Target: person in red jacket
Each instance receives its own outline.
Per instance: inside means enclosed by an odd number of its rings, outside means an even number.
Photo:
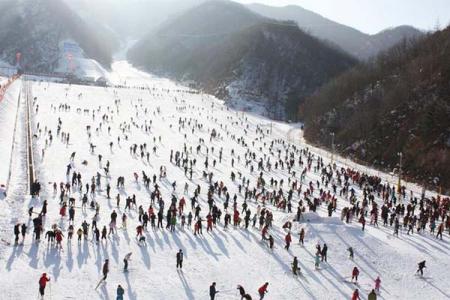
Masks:
[[[55,234],[56,242],[57,242],[56,247],[62,249],[62,242],[63,236],[64,236],[60,230],[57,230]]]
[[[359,270],[356,266],[353,268],[352,275],[352,283],[355,278],[355,282],[359,281],[358,280]]]
[[[183,212],[185,204],[186,204],[186,201],[184,197],[183,196],[180,200],[179,205],[179,215],[181,216]]]
[[[262,300],[267,292],[267,288],[269,284],[267,281],[266,283],[259,288],[258,291],[260,298],[260,300]]]
[[[378,276],[375,281],[375,290],[378,294],[381,286],[381,280],[379,276]]]
[[[361,298],[360,298],[358,289],[355,289],[355,291],[353,293],[351,300],[361,300]]]
[[[46,284],[50,281],[50,278],[48,278],[46,273],[43,273],[39,280],[39,292],[42,298],[44,296]]]
[[[288,250],[289,250],[290,244],[292,240],[290,232],[288,232],[288,233],[285,237],[285,243],[286,241],[285,249]]]
[[[366,221],[364,215],[361,215],[359,222],[362,224],[362,231],[366,230],[365,229],[365,227]]]
[[[264,226],[262,230],[262,240],[267,240],[268,238],[267,239],[266,235],[268,232],[268,226]]]
[[[62,218],[65,217],[66,213],[66,205],[64,204],[60,209],[60,214]]]
[[[213,223],[213,219],[210,213],[209,215],[208,213],[207,218],[207,232],[212,231],[213,227],[212,228]]]
[[[239,211],[235,209],[234,211],[233,220],[233,225],[234,227],[239,226],[239,220],[240,216]]]
[[[142,225],[138,225],[136,228],[136,232],[137,232],[136,238],[140,236],[142,237],[143,235],[143,227]]]

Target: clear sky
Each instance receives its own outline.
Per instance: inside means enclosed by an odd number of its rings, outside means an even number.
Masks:
[[[445,27],[450,24],[450,0],[234,0],[243,3],[261,3],[274,6],[284,6],[290,4],[294,4],[315,12],[334,21],[350,26],[364,32],[373,34],[386,28],[401,25],[411,25],[423,30],[433,30],[438,23],[441,28]]]

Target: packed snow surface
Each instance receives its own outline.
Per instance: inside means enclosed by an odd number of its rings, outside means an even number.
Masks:
[[[326,205],[321,206],[316,213],[306,211],[301,222],[293,222],[293,243],[289,251],[284,249],[284,238],[287,232],[281,227],[285,222],[294,219],[299,198],[296,193],[293,197],[293,213],[289,214],[267,203],[266,207],[274,214],[274,226],[268,231],[275,238],[275,248],[270,251],[258,227],[224,229],[223,220],[208,234],[205,221],[202,235],[194,236],[192,229],[181,229],[178,218],[175,232],[148,227],[144,234],[147,244],[139,245],[136,239],[137,209],[125,210],[125,198],[134,194],[138,202],[147,212],[153,185],[147,190],[142,181],[142,170],[150,177],[156,174],[166,211],[173,195],[186,198],[186,215],[191,209],[190,200],[197,185],[201,187],[199,201],[202,209],[200,214],[204,219],[208,212],[207,196],[208,180],[202,177],[205,158],[209,156],[208,173],[213,172],[212,182],[223,181],[231,196],[230,209],[233,195],[237,194],[237,209],[241,212],[244,195],[237,190],[244,177],[254,186],[259,175],[256,166],[260,156],[270,156],[269,145],[275,139],[285,140],[319,153],[327,165],[330,154],[307,145],[291,135],[300,136],[301,131],[293,125],[275,122],[256,115],[228,109],[223,102],[208,95],[197,94],[166,79],[157,78],[134,69],[125,62],[117,62],[109,77],[111,81],[126,88],[105,88],[32,81],[32,97],[36,97],[34,120],[36,167],[42,187],[40,198],[30,198],[19,181],[26,182],[26,174],[22,165],[24,157],[19,151],[13,158],[11,190],[6,199],[0,200],[0,272],[1,299],[37,299],[38,279],[44,271],[51,279],[44,299],[116,299],[116,285],[121,284],[125,290],[125,299],[209,299],[208,288],[213,281],[217,282],[217,299],[240,299],[236,287],[240,283],[254,299],[258,299],[257,290],[265,282],[270,282],[265,299],[350,299],[355,288],[359,288],[362,299],[366,299],[378,275],[382,281],[379,299],[449,299],[450,246],[448,232],[440,241],[428,233],[408,235],[401,230],[399,237],[393,236],[391,227],[367,225],[364,232],[356,221],[348,224],[340,220],[340,210],[350,204],[338,195],[338,208],[331,218],[327,217]],[[89,240],[77,241],[76,234],[71,242],[67,242],[68,217],[60,218],[59,184],[69,182],[73,171],[80,172],[85,186],[98,171],[101,175],[101,185],[91,198],[100,204],[98,227],[108,226],[111,212],[115,209],[118,214],[118,232],[99,244],[93,243],[90,231]],[[48,200],[48,212],[44,220],[44,233],[54,224],[61,228],[64,235],[62,250],[49,245],[43,236],[39,244],[31,239],[32,222],[27,213],[30,206],[39,213],[44,199]],[[184,170],[169,161],[171,150],[182,152],[185,144],[191,159],[197,160],[191,181]],[[75,232],[84,220],[91,224],[95,211],[89,208],[81,210],[81,195],[76,188],[69,194],[76,199]],[[18,222],[30,226],[24,244],[13,247],[13,227]],[[315,246],[325,242],[328,246],[328,262],[314,270]],[[284,191],[290,176],[286,168],[263,171],[264,179],[284,180]],[[102,267],[105,257],[111,260],[107,283],[94,290],[102,275]],[[257,154],[252,174],[245,164],[245,152],[249,149]],[[183,270],[177,271],[174,257],[180,248],[185,254]],[[303,192],[310,181],[320,181],[320,173],[310,170],[303,183]],[[302,276],[294,277],[291,271],[293,256],[298,256]],[[427,260],[424,278],[415,276],[417,262]],[[349,282],[354,265],[360,269],[359,286]],[[140,156],[139,145],[146,143],[150,155],[149,162]],[[123,272],[123,257],[131,251],[130,272]],[[65,175],[71,152],[76,152],[69,177]],[[297,242],[300,227],[306,230],[304,247]],[[116,189],[117,176],[125,176],[125,189]],[[217,205],[223,211],[224,195],[213,194]],[[9,165],[8,153],[1,152],[2,170]],[[127,229],[120,228],[122,212],[128,216]],[[353,247],[356,255],[353,261],[348,258],[347,247]],[[161,165],[167,168],[167,177],[158,179]],[[24,101],[20,101],[19,116],[24,123]],[[62,133],[71,133],[68,146],[61,139]],[[258,204],[252,199],[248,203],[253,215]],[[129,155],[132,144],[138,144],[137,155]],[[273,163],[282,144],[275,142]],[[363,194],[357,185],[352,185],[359,200]],[[106,199],[106,186],[111,183],[111,199]],[[103,167],[110,161],[110,174],[106,177]],[[302,169],[296,164],[295,169],[298,181]],[[91,126],[92,139],[88,138],[86,126]],[[233,170],[238,178],[233,182],[229,176]],[[209,139],[213,129],[218,133],[217,138]],[[50,145],[47,130],[51,130],[53,138]],[[57,134],[58,119],[61,119],[61,132]],[[116,205],[116,194],[121,196],[120,206]],[[53,192],[53,182],[58,184],[58,193]],[[257,126],[263,128],[264,134],[255,132]],[[221,147],[223,151],[222,163],[218,161]],[[96,146],[93,154],[90,150],[90,142]],[[132,175],[136,172],[140,176],[137,182]],[[360,166],[351,165],[364,171],[371,171]],[[413,190],[416,196],[421,192],[418,187]],[[339,168],[347,161],[338,160]],[[184,191],[185,182],[189,185],[188,192]],[[102,123],[102,116],[108,116],[108,120]],[[101,165],[97,157],[100,153],[102,157]],[[196,148],[199,144],[201,149],[197,155]],[[232,148],[235,153],[232,167]],[[184,127],[179,124],[180,119],[185,122]],[[16,134],[24,134],[22,127]],[[69,104],[70,110],[61,107]],[[176,180],[176,190],[171,188]]]
[[[0,186],[3,185],[6,187],[9,177],[10,164],[13,147],[14,131],[16,123],[18,100],[21,84],[20,80],[11,84],[7,90],[3,98],[0,102],[0,156],[1,160],[0,177]],[[7,83],[7,78],[0,78],[0,85],[3,85]]]

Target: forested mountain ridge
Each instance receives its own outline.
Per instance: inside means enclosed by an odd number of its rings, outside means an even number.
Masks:
[[[4,13],[0,23],[0,59],[12,65],[16,65],[16,53],[21,52],[21,67],[27,70],[43,72],[52,72],[58,67],[58,63],[65,58],[64,42],[69,42],[82,50],[85,57],[94,59],[105,67],[109,67],[112,61],[112,55],[119,45],[113,34],[106,29],[98,26],[92,26],[84,21],[61,0],[21,0],[15,1],[9,0],[1,3],[1,9]]]
[[[273,19],[282,20],[291,20],[297,23],[301,29],[316,37],[330,42],[348,53],[361,60],[366,60],[377,55],[377,54],[390,48],[403,39],[409,39],[417,37],[424,33],[411,26],[399,26],[394,28],[390,28],[373,35],[369,35],[351,27],[330,20],[316,13],[295,5],[290,5],[283,7],[274,7],[256,3],[247,5],[251,10],[259,14]]]
[[[450,183],[450,99],[450,27],[414,41],[404,41],[371,61],[361,64],[333,80],[312,96],[301,106],[300,112],[305,121],[305,137],[308,141],[326,147],[331,147],[330,133],[335,133],[336,148],[339,152],[389,170],[397,167],[399,160],[397,153],[403,152],[403,169],[406,176],[425,184],[439,180],[439,185],[448,190]]]
[[[200,88],[224,98],[234,100],[239,99],[256,101],[264,106],[269,116],[276,119],[297,119],[297,105],[324,83],[354,65],[356,61],[348,55],[325,44],[301,30],[293,22],[281,22],[259,16],[240,4],[227,1],[210,1],[194,8],[151,33],[128,53],[132,63],[147,70],[183,81],[195,81]]]

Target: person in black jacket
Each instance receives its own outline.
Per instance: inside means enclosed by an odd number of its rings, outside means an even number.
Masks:
[[[425,265],[426,261],[425,260],[419,263],[418,264],[418,270],[415,272],[417,273],[419,272],[422,277],[423,275],[423,269],[427,267]]]
[[[294,275],[298,275],[298,273],[297,273],[299,270],[298,261],[297,257],[294,257],[294,259],[292,265],[292,270]]]
[[[101,280],[105,281],[107,278],[107,276],[109,272],[109,261],[110,260],[106,259],[105,260],[102,271],[103,275],[103,279]]]
[[[214,300],[215,299],[215,295],[220,291],[216,291],[216,282],[213,282],[209,289],[209,295],[210,293],[211,300]]]
[[[22,243],[23,243],[25,238],[27,227],[25,224],[22,224],[21,227]]]
[[[183,257],[183,251],[180,249],[176,256],[177,266],[177,270],[178,268],[182,269]]]
[[[327,254],[328,248],[326,243],[325,243],[322,249],[321,256],[322,263],[323,261],[327,262]]]
[[[20,228],[21,225],[19,223],[14,226],[15,244],[17,244],[19,240]]]
[[[246,293],[245,294],[245,289],[240,285],[238,285],[237,288],[239,291],[240,297],[241,295],[241,300],[243,299]]]

